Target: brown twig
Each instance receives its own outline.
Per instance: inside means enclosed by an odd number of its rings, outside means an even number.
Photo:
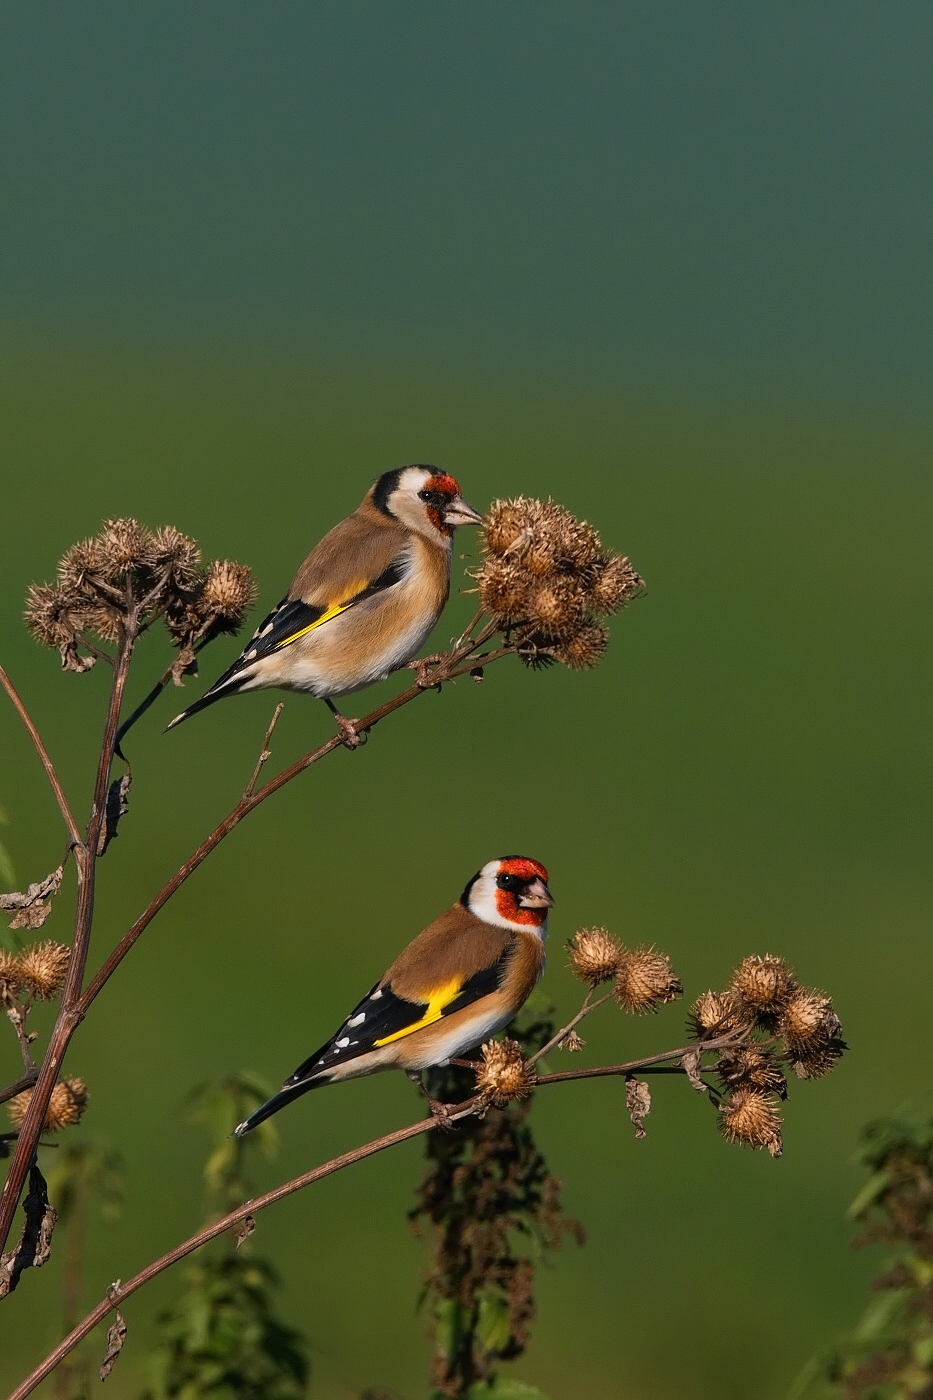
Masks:
[[[0,1105],[22,1092],[33,1087],[38,1077],[38,1068],[34,1066],[19,1079],[0,1090]]]
[[[588,991],[581,1008],[569,1022],[563,1027],[539,1050],[526,1062],[530,1067],[544,1057],[551,1049],[560,1044],[573,1029],[588,1015],[611,999],[613,995],[611,991],[607,993],[594,1003],[591,999],[595,991],[595,987]]]
[[[78,837],[74,844],[78,889],[72,945],[59,1011],[27,1110],[19,1131],[19,1139],[0,1198],[0,1249],[5,1243],[12,1224],[19,1199],[42,1129],[51,1097],[69,1042],[83,1015],[79,1007],[93,919],[96,866],[120,710],[131,658],[138,616],[135,609],[130,612],[114,670],[94,788],[90,817],[84,839]]]
[[[2,666],[0,666],[0,681],[24,725],[42,764],[73,845],[81,845],[81,835],[49,755],[33,721],[19,695]]]
[[[270,742],[279,718],[284,708],[284,702],[279,702],[275,709],[265,735],[261,751],[249,782],[243,794],[244,798],[249,798],[253,793],[263,767],[271,756]]]
[[[320,1180],[388,1148],[409,1140],[438,1126],[434,1116],[422,1119],[343,1154],[240,1206],[195,1234],[147,1266],[116,1289],[108,1290],[108,1294],[24,1380],[9,1396],[9,1400],[24,1400],[97,1325],[125,1299],[180,1260],[260,1211]],[[616,1065],[597,1067],[541,1076],[535,1086],[573,1079],[610,1075],[625,1076],[680,1057],[698,1046],[696,1041],[690,1045]],[[444,1118],[444,1127],[465,1118],[483,1114],[488,1106],[485,1097],[478,1095],[450,1107]],[[734,1035],[702,1043],[704,1049],[716,1049],[735,1040]]]

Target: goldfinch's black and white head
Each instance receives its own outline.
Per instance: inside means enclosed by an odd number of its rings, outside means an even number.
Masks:
[[[481,523],[482,518],[462,497],[458,483],[452,476],[429,465],[410,465],[383,474],[373,486],[370,495],[373,504],[379,511],[412,530],[436,542],[448,544],[457,525]]]
[[[464,889],[460,903],[478,919],[498,927],[513,929],[517,926],[533,931],[546,932],[548,913],[554,902],[547,885],[548,873],[546,868],[534,859],[521,856],[507,856],[487,862]]]

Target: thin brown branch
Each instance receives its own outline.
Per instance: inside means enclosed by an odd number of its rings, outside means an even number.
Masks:
[[[72,843],[76,846],[81,844],[81,835],[47,750],[24,704],[4,669],[0,665],[0,681],[24,725],[42,764],[69,834]]]
[[[248,815],[265,800],[330,753],[343,747],[343,737],[338,733],[301,757],[253,792],[247,791],[226,816],[154,897],[144,911],[119,941],[86,988],[77,1007],[78,1014],[82,1017],[135,943],[159,911],[221,842]],[[514,648],[506,646],[479,656],[473,655],[477,643],[453,652],[447,665],[438,667],[437,678],[440,683],[446,683],[467,674],[480,664],[487,665],[513,652]],[[415,683],[358,721],[355,727],[358,733],[369,732],[380,722],[415,699],[428,693],[424,687]]]
[[[38,1068],[34,1066],[19,1079],[0,1090],[0,1104],[5,1102],[32,1087],[38,1078]]]
[[[249,798],[253,793],[263,767],[271,756],[270,743],[279,718],[284,708],[284,702],[279,702],[275,709],[265,735],[262,747],[250,780],[244,792],[244,797]]]
[[[544,1057],[549,1051],[562,1042],[565,1038],[585,1017],[612,998],[613,992],[608,992],[595,1002],[591,1000],[595,990],[594,988],[589,990],[580,1009],[570,1021],[563,1027],[539,1050],[527,1061],[528,1065],[533,1065]]]
[[[38,1071],[32,1056],[30,1045],[30,1038],[26,1028],[26,1019],[29,1007],[21,1005],[5,988],[4,983],[4,990],[0,991],[0,1000],[13,1027],[19,1044],[24,1065],[27,1074],[31,1072],[37,1075]]]
[[[332,1174],[378,1153],[422,1134],[437,1126],[434,1116],[422,1119],[343,1154],[242,1205],[196,1233],[137,1273],[124,1284],[112,1286],[107,1295],[24,1380],[9,1396],[9,1400],[24,1400],[97,1325],[128,1297],[180,1260],[260,1211]],[[607,1075],[625,1075],[681,1057],[696,1046],[696,1041],[689,1046],[654,1054],[621,1064],[541,1076],[534,1087],[565,1080]],[[445,1127],[464,1118],[484,1114],[488,1105],[483,1096],[475,1096],[449,1108],[444,1120]],[[734,1036],[703,1043],[705,1049],[716,1049],[734,1040]]]
[[[74,847],[78,878],[77,900],[71,952],[59,1010],[35,1087],[19,1132],[18,1142],[0,1198],[0,1249],[6,1244],[21,1193],[45,1120],[49,1103],[71,1038],[83,1015],[79,1006],[93,922],[96,866],[120,711],[134,643],[137,615],[131,611],[114,670],[97,769],[90,815],[84,839],[79,839]]]
[[[712,1051],[743,1042],[744,1035],[733,1033],[727,1036],[700,1042],[696,1041],[663,1053],[615,1065],[590,1067],[552,1073],[540,1076],[536,1080],[535,1086],[589,1078],[627,1075],[654,1065],[681,1058],[688,1053],[697,1049]]]

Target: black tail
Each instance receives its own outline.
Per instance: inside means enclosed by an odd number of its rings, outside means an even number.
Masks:
[[[228,695],[236,694],[247,677],[242,675],[237,676],[227,672],[200,698],[171,720],[164,732],[167,732],[195,714],[210,706],[218,700]]]
[[[320,1087],[329,1082],[328,1078],[315,1077],[303,1080],[298,1083],[287,1085],[254,1111],[244,1122],[238,1125],[234,1132],[234,1136],[240,1137],[244,1136],[288,1104],[310,1090]]]

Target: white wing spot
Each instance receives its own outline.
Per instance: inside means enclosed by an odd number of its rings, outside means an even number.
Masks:
[[[382,989],[379,989],[372,993],[370,1000],[375,1000],[381,998],[383,994]]]
[[[343,1037],[335,1041],[335,1048],[340,1049],[346,1048],[350,1043],[350,1037]]]
[[[257,653],[256,648],[251,648],[245,655],[245,660],[249,661],[255,658]]]
[[[255,633],[256,638],[261,638],[269,634],[273,629],[274,623],[270,620],[264,627]]]
[[[365,1012],[361,1012],[361,1013],[348,1020],[346,1024],[348,1028],[354,1028],[365,1021]]]

